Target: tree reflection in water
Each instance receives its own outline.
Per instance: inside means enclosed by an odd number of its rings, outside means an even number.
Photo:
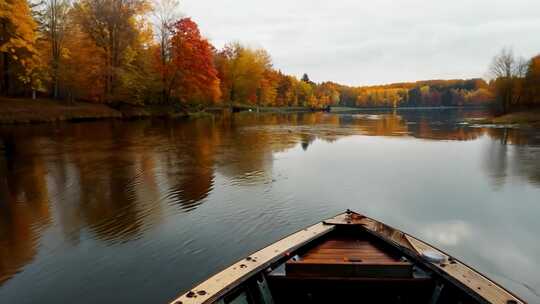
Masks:
[[[36,257],[42,232],[53,224],[58,226],[65,240],[72,244],[78,244],[85,230],[89,231],[92,237],[109,246],[141,238],[150,227],[161,224],[168,214],[193,211],[205,201],[215,188],[217,175],[222,176],[230,186],[250,187],[273,182],[273,167],[276,153],[298,148],[305,153],[310,153],[310,146],[319,141],[331,143],[342,138],[353,136],[402,137],[434,141],[470,141],[485,138],[492,139],[485,153],[485,169],[495,187],[502,187],[508,174],[519,176],[531,183],[540,185],[540,163],[538,159],[540,140],[537,132],[524,130],[475,128],[459,123],[465,117],[482,116],[484,112],[452,111],[401,111],[340,114],[312,113],[268,114],[242,113],[188,121],[163,121],[151,120],[128,122],[111,121],[39,126],[0,126],[0,135],[3,147],[0,156],[0,282],[4,282],[14,276]]]

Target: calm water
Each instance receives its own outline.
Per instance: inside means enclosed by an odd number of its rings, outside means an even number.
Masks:
[[[165,303],[197,282],[243,256],[303,227],[349,208],[369,215],[426,240],[465,261],[533,303],[540,303],[540,132],[521,130],[471,127],[460,123],[464,117],[482,117],[482,112],[443,111],[353,114],[244,114],[192,121],[145,121],[123,122],[116,121],[50,125],[0,127],[0,303]]]

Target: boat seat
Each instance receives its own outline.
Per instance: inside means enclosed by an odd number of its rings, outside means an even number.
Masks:
[[[401,256],[393,254],[393,251],[383,247],[374,240],[368,238],[364,239],[340,237],[328,239],[305,253],[298,258],[287,261],[285,265],[285,271],[287,276],[301,277],[368,278],[412,278],[412,263],[402,259]]]
[[[428,277],[416,278],[413,274],[413,265],[402,258],[394,248],[385,245],[367,235],[359,236],[357,234],[349,237],[332,235],[310,249],[285,263],[284,269],[277,269],[268,275],[268,280],[276,303],[350,303],[353,299],[360,303],[427,303],[434,287],[434,281]]]

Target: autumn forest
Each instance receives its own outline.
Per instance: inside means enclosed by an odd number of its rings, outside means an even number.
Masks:
[[[540,17],[540,0],[411,1],[215,0],[0,0],[0,304],[113,303],[307,303],[354,299],[383,303],[491,303],[492,298],[507,303],[540,303],[540,199]]]
[[[120,104],[140,105],[167,104],[181,109],[191,107],[203,108],[209,105],[244,105],[274,107],[304,107],[322,109],[331,106],[368,107],[413,107],[476,106],[490,104],[497,100],[505,113],[513,107],[539,105],[540,56],[529,60],[516,59],[510,50],[505,50],[495,58],[490,70],[492,78],[488,83],[483,79],[451,80],[434,80],[374,86],[347,86],[332,82],[314,83],[306,73],[300,79],[273,68],[271,55],[265,50],[253,48],[234,41],[219,49],[215,48],[201,33],[195,20],[175,13],[180,4],[177,0],[33,0],[0,0],[0,91],[3,96],[51,98],[70,102],[74,100],[113,105]]]

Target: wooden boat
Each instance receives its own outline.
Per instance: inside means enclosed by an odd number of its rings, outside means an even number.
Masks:
[[[319,303],[482,303],[513,304],[525,302],[493,281],[451,256],[420,240],[368,217],[349,211],[295,233],[241,260],[196,286],[170,304],[191,304],[214,303],[222,304]]]

